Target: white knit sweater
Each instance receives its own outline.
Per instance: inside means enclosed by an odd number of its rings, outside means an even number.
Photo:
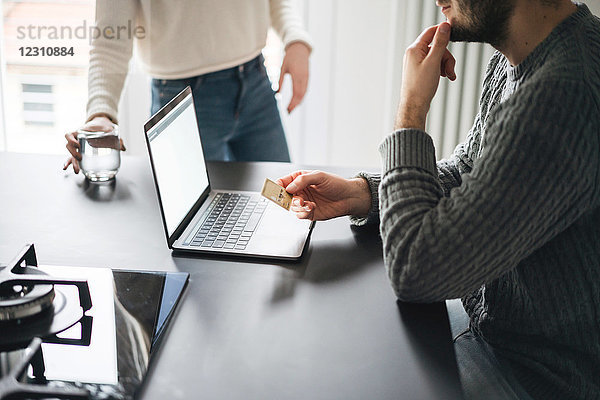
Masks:
[[[280,36],[286,46],[295,41],[302,41],[310,45],[310,40],[289,0],[98,0],[96,7],[96,25],[103,33],[93,41],[90,55],[87,114],[88,118],[103,112],[116,121],[119,100],[127,74],[134,43],[137,48],[141,64],[151,77],[161,79],[175,79],[186,78],[235,66],[250,60],[259,55],[266,42],[267,31],[271,25]]]

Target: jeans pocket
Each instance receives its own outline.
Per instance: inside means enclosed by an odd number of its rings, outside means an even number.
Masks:
[[[165,105],[189,85],[188,79],[172,80],[168,80],[152,79],[152,113],[154,113]]]

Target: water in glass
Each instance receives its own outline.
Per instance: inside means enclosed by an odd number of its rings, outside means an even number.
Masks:
[[[80,153],[82,157],[80,164],[81,170],[88,179],[93,182],[101,182],[113,179],[118,171],[120,166],[120,142],[117,126],[113,131],[107,132],[98,132],[79,130],[77,138],[80,145]]]

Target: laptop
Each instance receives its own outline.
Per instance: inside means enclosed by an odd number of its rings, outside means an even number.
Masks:
[[[167,241],[169,248],[177,252],[254,257],[287,260],[296,260],[301,257],[313,226],[312,222],[298,219],[294,214],[269,201],[256,192],[212,189],[203,151],[191,90],[188,86],[147,121],[144,126],[145,136]]]

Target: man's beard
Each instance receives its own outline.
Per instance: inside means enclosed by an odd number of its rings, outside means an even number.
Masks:
[[[457,0],[460,9],[463,14],[461,21],[455,22],[452,25],[450,41],[459,42],[484,42],[496,47],[502,45],[507,37],[509,20],[513,13],[515,6],[515,0]]]

